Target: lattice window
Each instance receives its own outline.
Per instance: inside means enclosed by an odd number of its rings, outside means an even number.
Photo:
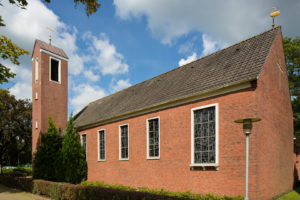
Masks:
[[[99,160],[105,160],[105,131],[103,130],[101,130],[97,133],[99,134],[98,137],[99,141],[97,142],[99,142],[98,146],[99,150]]]
[[[148,120],[148,153],[149,157],[159,157],[159,119],[158,118],[154,119]]]
[[[82,134],[84,135],[81,135],[81,141],[83,149],[84,149],[85,155],[86,157],[86,134]]]
[[[129,144],[128,141],[128,125],[122,125],[124,126],[120,126],[120,149],[121,159],[128,159],[128,147],[129,149],[128,144]]]
[[[196,164],[215,163],[216,161],[216,127],[216,118],[215,107],[208,107],[210,108],[206,108],[194,111],[194,163]]]

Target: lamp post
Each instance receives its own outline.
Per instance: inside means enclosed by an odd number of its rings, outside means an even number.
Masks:
[[[259,118],[241,118],[234,121],[236,123],[242,123],[243,125],[244,135],[245,133],[246,139],[246,169],[245,192],[245,200],[248,200],[248,172],[249,148],[249,136],[251,133],[252,127],[252,123],[255,122],[261,121],[261,119]]]

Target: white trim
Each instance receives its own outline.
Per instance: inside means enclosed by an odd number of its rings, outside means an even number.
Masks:
[[[38,57],[36,57],[35,60],[35,82],[39,81],[38,80],[38,76],[39,78],[38,74],[39,70],[38,69],[38,65],[39,61],[38,63]]]
[[[200,166],[204,167],[209,166],[219,167],[219,108],[218,103],[213,103],[215,104],[211,104],[194,108],[191,109],[191,163],[190,165],[191,167],[196,166]],[[194,163],[194,111],[196,110],[200,110],[209,107],[215,107],[215,143],[216,151],[215,149],[216,154],[216,158],[215,163],[202,163],[204,164],[198,163]]]
[[[147,159],[151,160],[160,159],[160,154],[161,156],[160,149],[160,134],[161,136],[160,129],[160,117],[158,116],[156,117],[146,119],[146,133],[147,143],[146,147],[147,145],[146,149]],[[159,127],[158,131],[159,135],[159,156],[154,157],[150,157],[149,154],[149,122],[148,124],[149,120],[153,120],[151,119],[158,119],[158,123]]]
[[[61,60],[58,59],[54,57],[50,56],[49,57],[49,81],[54,82],[60,84],[61,84]],[[51,80],[51,59],[58,61],[58,81]]]
[[[85,133],[84,133],[80,134],[81,147],[82,146],[83,148],[83,141],[82,136],[85,135],[85,139],[86,139],[85,143],[85,147],[86,161],[87,159],[87,134]]]
[[[38,120],[35,120],[35,128],[38,129]]]
[[[129,125],[128,123],[120,125],[119,126],[119,160],[129,160]],[[128,139],[127,137],[128,143],[128,157],[126,158],[122,158],[121,155],[122,157],[121,150],[121,127],[123,126],[127,126],[127,135]]]
[[[40,52],[42,52],[50,55],[54,57],[58,57],[56,58],[64,60],[68,62],[68,59],[58,55],[46,50],[42,49],[40,49]]]
[[[97,160],[100,162],[106,161],[106,133],[105,129],[101,129],[97,130],[97,154],[98,154],[97,156]],[[104,147],[105,155],[105,159],[100,159],[100,155],[99,146],[100,148],[99,139],[99,133],[100,131],[104,131]]]

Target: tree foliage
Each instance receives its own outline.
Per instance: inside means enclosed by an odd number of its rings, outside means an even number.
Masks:
[[[5,90],[1,90],[0,93],[0,166],[4,165],[9,165],[26,164],[31,162],[31,121],[32,105],[30,101],[21,99],[16,100],[14,96],[9,94],[9,92]],[[1,173],[1,167],[0,170]]]
[[[80,183],[81,181],[86,179],[87,169],[87,165],[85,157],[85,153],[80,143],[78,132],[74,129],[74,120],[72,116],[69,119],[65,132],[63,141],[59,137],[57,129],[53,122],[54,121],[49,117],[49,127],[46,133],[42,134],[42,138],[40,146],[39,146],[35,155],[33,171],[33,177],[36,179],[43,179],[47,180],[67,182],[72,183]]]
[[[283,41],[285,58],[286,62],[289,84],[291,95],[292,96],[300,96],[300,37],[298,36],[294,39],[292,39],[288,37],[284,37]]]
[[[64,174],[65,179],[64,181],[75,184],[75,183],[79,183],[83,180],[86,179],[87,170],[87,166],[84,149],[81,145],[78,132],[75,130],[74,123],[74,119],[71,114],[68,122],[64,137],[61,153],[62,153],[61,158],[62,156],[63,166],[65,167]]]
[[[287,69],[288,78],[292,104],[294,121],[294,134],[296,138],[300,138],[300,37],[298,36],[294,39],[292,39],[288,37],[284,37],[283,41],[285,58]]]
[[[57,165],[56,159],[59,158],[60,151],[61,145],[61,139],[59,138],[58,131],[51,117],[49,117],[48,122],[48,129],[46,133],[42,134],[41,135],[41,143],[37,150],[37,151],[34,157],[33,173],[33,177],[36,179],[40,179],[51,180],[53,181],[57,180],[57,173],[56,163]]]

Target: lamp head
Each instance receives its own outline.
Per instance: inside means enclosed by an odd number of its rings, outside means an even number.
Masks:
[[[251,134],[252,127],[252,123],[255,122],[261,121],[261,119],[259,118],[241,118],[236,120],[233,122],[238,123],[243,123],[243,127],[244,133],[247,137],[248,136]]]

